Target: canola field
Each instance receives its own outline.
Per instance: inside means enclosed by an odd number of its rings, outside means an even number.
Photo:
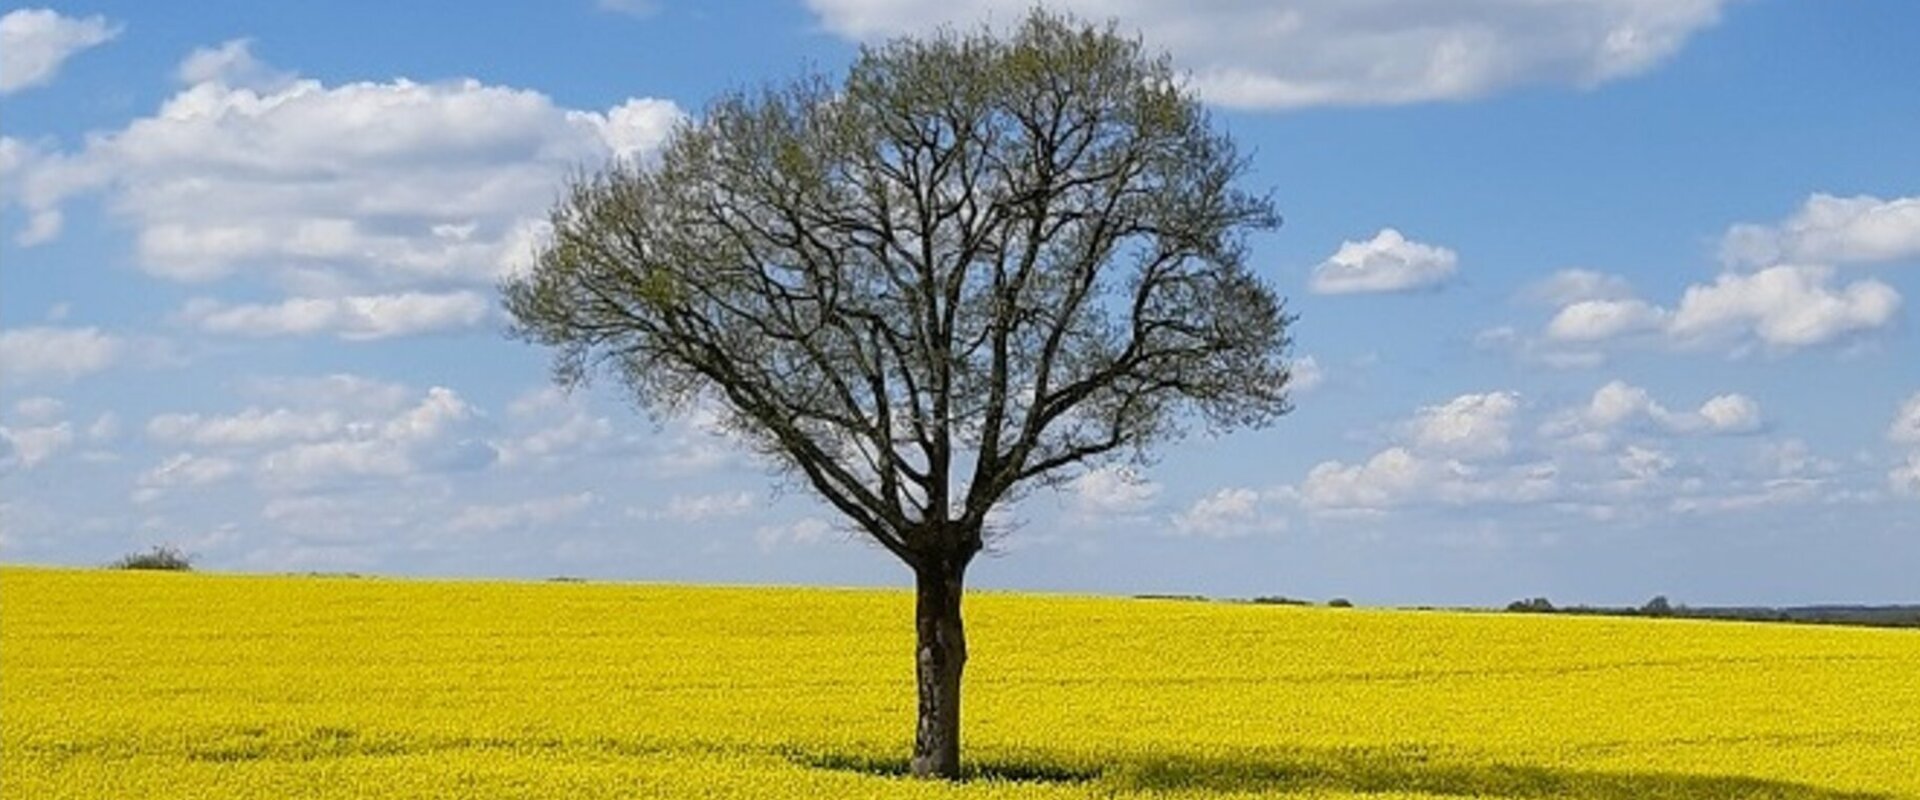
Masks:
[[[912,726],[910,595],[902,591],[730,588],[555,582],[454,582],[107,572],[0,568],[0,798],[771,798],[804,797],[1051,798],[1582,798],[1587,800],[1920,798],[1920,632],[1732,623],[1285,607],[1178,601],[977,593],[966,606],[972,651],[965,692],[965,754],[976,777],[960,784],[926,783],[901,776]]]

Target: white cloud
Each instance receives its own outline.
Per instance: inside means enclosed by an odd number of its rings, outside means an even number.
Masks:
[[[1322,385],[1325,379],[1325,372],[1315,357],[1310,355],[1296,358],[1290,366],[1290,376],[1287,389],[1296,397],[1310,393]]]
[[[1220,104],[1260,108],[1378,104],[1467,99],[1530,83],[1590,86],[1648,71],[1677,52],[1691,36],[1715,23],[1726,0],[1489,0],[1473,3],[1437,3],[1426,0],[1301,0],[1284,4],[1247,0],[1191,5],[1142,0],[1062,0],[1048,5],[1094,20],[1117,19],[1124,33],[1140,32],[1151,47],[1168,49],[1205,97]],[[1003,24],[1020,19],[1033,4],[1019,0],[808,0],[828,30],[849,38],[869,40],[949,23],[970,24],[985,20]]]
[[[1623,277],[1586,269],[1565,269],[1527,287],[1521,293],[1521,298],[1529,302],[1559,307],[1586,301],[1627,300],[1635,295],[1630,285]]]
[[[445,525],[448,531],[456,533],[482,533],[550,526],[567,520],[594,504],[598,499],[591,491],[529,500],[505,504],[477,504],[465,506]]]
[[[1509,328],[1495,329],[1503,335],[1499,342],[1482,342],[1522,354],[1572,352],[1558,349],[1568,346],[1593,346],[1612,340],[1638,336],[1681,349],[1719,348],[1741,354],[1756,345],[1779,352],[1833,343],[1887,328],[1894,324],[1903,299],[1893,287],[1872,278],[1839,285],[1833,267],[1782,265],[1751,272],[1724,272],[1711,283],[1690,285],[1672,309],[1616,293],[1606,298],[1575,299],[1575,294],[1559,293],[1559,299],[1568,300],[1547,323],[1542,340],[1528,339]]]
[[[74,435],[71,423],[62,421],[56,424],[21,427],[0,426],[0,473],[11,467],[32,468],[46,461],[73,443]]]
[[[825,543],[832,539],[836,530],[832,524],[815,517],[808,517],[788,524],[762,526],[756,529],[755,540],[762,552],[770,552],[784,545],[804,546]]]
[[[1726,393],[1709,398],[1693,411],[1673,411],[1654,399],[1646,389],[1616,379],[1598,388],[1585,406],[1563,412],[1542,426],[1542,432],[1550,437],[1604,443],[1606,435],[1614,430],[1639,423],[1650,424],[1653,430],[1674,434],[1742,434],[1760,430],[1765,424],[1759,403],[1744,394]]]
[[[233,460],[217,456],[206,456],[183,452],[167,458],[138,477],[134,497],[135,502],[151,502],[167,489],[203,486],[224,481],[239,473],[242,467]]]
[[[1876,280],[1861,280],[1842,287],[1831,285],[1834,271],[1828,267],[1775,266],[1750,274],[1726,273],[1718,276],[1713,284],[1688,287],[1668,325],[1668,335],[1680,343],[1755,339],[1775,349],[1789,349],[1832,342],[1851,334],[1878,329],[1892,324],[1902,299],[1891,286]]]
[[[1718,513],[1736,513],[1796,503],[1803,503],[1818,499],[1824,482],[1818,480],[1794,478],[1781,478],[1762,482],[1757,486],[1737,488],[1733,491],[1720,494],[1691,495],[1674,498],[1668,506],[1673,512],[1683,514]]]
[[[1614,338],[1628,334],[1657,331],[1666,323],[1667,312],[1638,299],[1605,300],[1596,299],[1578,301],[1564,307],[1552,318],[1545,331],[1549,339],[1562,342],[1592,342]]]
[[[1920,495],[1920,452],[1916,452],[1909,455],[1904,463],[1893,468],[1888,474],[1888,484],[1897,493],[1911,495]]]
[[[1643,484],[1651,483],[1659,479],[1675,466],[1676,462],[1670,455],[1659,449],[1634,445],[1628,445],[1616,460],[1620,470],[1631,482]]]
[[[1753,399],[1741,394],[1727,394],[1713,397],[1703,403],[1693,417],[1678,415],[1668,421],[1683,433],[1698,430],[1713,433],[1742,433],[1758,430],[1762,425],[1760,406]]]
[[[118,415],[113,412],[102,412],[88,427],[86,433],[88,440],[97,443],[102,443],[113,439],[118,436],[120,429],[120,423]]]
[[[1805,441],[1793,438],[1763,444],[1762,454],[1766,469],[1762,473],[1777,477],[1804,477],[1830,475],[1840,470],[1838,463],[1814,454]]]
[[[255,337],[298,336],[329,334],[349,341],[364,341],[471,328],[487,320],[492,303],[484,296],[471,290],[442,293],[407,293],[326,298],[292,298],[276,304],[225,305],[204,299],[189,303],[180,316],[201,330],[211,333]]]
[[[45,396],[30,396],[14,402],[13,413],[21,421],[27,423],[39,423],[51,421],[58,418],[64,412],[65,404],[56,398]]]
[[[1732,226],[1721,240],[1721,259],[1730,266],[1742,268],[1770,266],[1782,263],[1848,264],[1910,260],[1920,261],[1920,197],[1905,197],[1886,200],[1866,195],[1842,198],[1820,192],[1809,197],[1795,215],[1781,222],[1768,225],[1745,223]]]
[[[1450,249],[1409,240],[1393,228],[1384,228],[1371,241],[1345,241],[1334,255],[1314,269],[1310,285],[1312,291],[1323,294],[1390,292],[1404,292],[1437,286],[1450,278],[1457,269],[1457,255]]]
[[[400,384],[351,374],[336,373],[322,376],[260,376],[247,379],[241,386],[243,393],[256,399],[281,403],[299,409],[319,411],[337,411],[344,414],[364,416],[376,416],[394,413],[409,403],[412,391]]]
[[[1481,350],[1507,353],[1522,362],[1542,365],[1555,369],[1588,369],[1601,366],[1607,362],[1607,355],[1599,350],[1527,335],[1512,326],[1497,326],[1477,333],[1473,341],[1474,347]]]
[[[311,79],[282,80],[252,57],[243,41],[191,54],[180,67],[181,78],[199,80],[166,100],[155,114],[91,137],[79,152],[47,156],[21,151],[23,186],[16,199],[32,213],[50,210],[81,191],[104,190],[111,210],[135,227],[139,266],[154,275],[181,281],[207,281],[246,271],[262,272],[295,294],[329,298],[378,290],[442,288],[448,284],[487,285],[528,262],[557,188],[569,172],[619,156],[638,157],[658,146],[682,113],[667,100],[634,100],[600,113],[563,108],[541,93],[466,80],[427,84],[403,80],[327,85]]]
[[[533,465],[551,466],[575,457],[602,450],[617,443],[615,428],[607,418],[591,413],[579,397],[571,397],[552,387],[545,387],[524,394],[509,404],[508,414],[519,430],[495,442],[503,466]]]
[[[149,420],[146,429],[148,436],[159,442],[229,448],[262,446],[286,442],[319,440],[337,434],[347,425],[342,415],[334,411],[301,411],[285,408],[272,409],[248,408],[236,414],[221,416],[207,416],[191,413],[170,413],[157,415]]]
[[[47,242],[57,238],[64,225],[64,215],[59,209],[44,209],[33,212],[29,217],[28,224],[15,235],[15,243],[23,247],[29,247]]]
[[[269,92],[281,89],[294,80],[296,76],[273,68],[255,58],[251,51],[251,39],[232,39],[216,47],[197,48],[182,61],[175,72],[179,83],[190,86],[205,83],[244,88]]]
[[[1174,530],[1184,535],[1223,538],[1240,536],[1252,533],[1284,530],[1288,523],[1287,518],[1278,512],[1261,492],[1249,488],[1234,487],[1219,490],[1194,502],[1191,506],[1173,518]]]
[[[483,467],[497,460],[496,448],[471,435],[469,430],[478,413],[451,389],[434,386],[414,405],[385,418],[356,420],[340,429],[335,435],[321,440],[295,443],[269,452],[260,461],[260,479],[269,485],[299,490],[346,481],[371,478],[402,479],[432,473],[459,471]]]
[[[1920,392],[1916,392],[1905,400],[1887,431],[1887,438],[1894,443],[1920,446]]]
[[[1079,514],[1090,517],[1126,516],[1140,513],[1151,507],[1162,492],[1161,484],[1147,479],[1132,468],[1121,465],[1111,465],[1087,471],[1067,484],[1072,509]]]
[[[51,83],[64,62],[73,55],[116,38],[123,28],[98,15],[82,18],[67,17],[49,9],[17,9],[0,17],[0,96]]]
[[[91,327],[72,328],[41,326],[0,331],[0,373],[9,384],[39,381],[68,381],[110,368],[126,350],[124,340]]]
[[[1298,490],[1300,501],[1307,509],[1323,512],[1373,512],[1423,504],[1466,505],[1535,503],[1553,499],[1561,493],[1556,465],[1546,462],[1505,467],[1474,466],[1457,460],[1423,456],[1404,447],[1392,447],[1377,453],[1366,462],[1351,465],[1337,461],[1322,462],[1311,469]]]
[[[1903,464],[1897,465],[1888,472],[1888,483],[1896,493],[1920,495],[1920,392],[1916,392],[1904,402],[1887,431],[1887,437],[1892,443],[1908,445],[1913,448]]]
[[[1512,418],[1519,407],[1519,396],[1512,392],[1492,392],[1461,395],[1442,405],[1421,407],[1408,427],[1411,441],[1423,451],[1470,459],[1505,455],[1511,448],[1509,433]]]

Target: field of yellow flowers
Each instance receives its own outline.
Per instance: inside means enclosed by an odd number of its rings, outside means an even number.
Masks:
[[[964,728],[973,781],[936,785],[900,777],[912,726],[910,597],[907,592],[234,576],[8,568],[0,571],[0,796],[8,798],[183,798],[1084,797],[1649,798],[1920,798],[1920,632],[1729,623],[1278,607],[1241,604],[980,593],[968,599],[971,646]]]

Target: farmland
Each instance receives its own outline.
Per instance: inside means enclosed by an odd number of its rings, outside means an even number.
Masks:
[[[900,778],[912,725],[911,597],[907,592],[540,582],[469,582],[7,569],[0,571],[0,795],[10,798],[697,797],[1220,797],[1262,794],[1336,798],[1920,798],[1920,632],[1719,622],[1313,608],[983,592],[970,597],[965,753],[978,779],[955,785]]]

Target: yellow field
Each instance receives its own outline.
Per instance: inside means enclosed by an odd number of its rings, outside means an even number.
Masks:
[[[910,596],[906,592],[744,589],[564,583],[477,583],[0,569],[0,798],[715,797],[1204,797],[1255,796],[1406,798],[1920,798],[1920,632],[1746,624],[1326,609],[982,593],[968,600],[971,650],[965,710],[966,756],[986,777],[956,786],[897,777],[912,729]]]

